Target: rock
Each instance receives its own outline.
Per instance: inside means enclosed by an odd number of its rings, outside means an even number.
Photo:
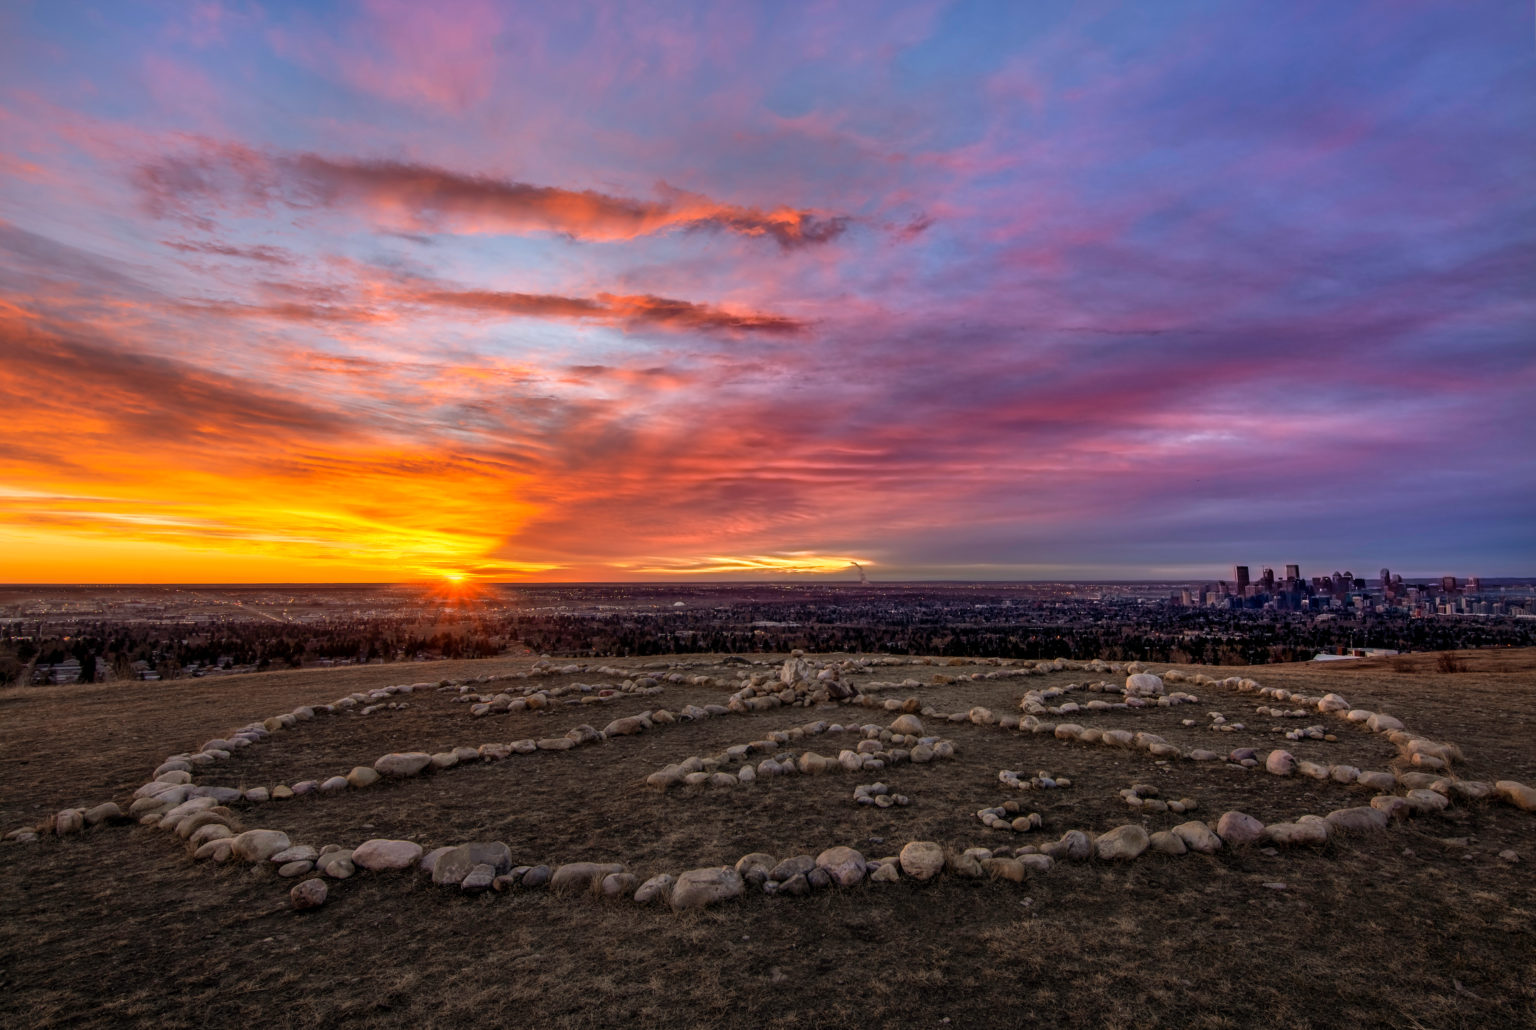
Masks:
[[[1189,849],[1181,837],[1169,831],[1158,831],[1150,835],[1149,842],[1150,850],[1163,854],[1178,856],[1186,854]]]
[[[1062,853],[1059,857],[1074,861],[1086,861],[1094,855],[1094,841],[1088,834],[1080,830],[1068,830],[1058,841]]]
[[[227,826],[231,820],[232,814],[228,809],[216,806],[190,815],[180,820],[174,830],[178,836],[188,839],[202,827],[213,824],[223,825]]]
[[[417,775],[433,763],[433,755],[422,752],[404,752],[383,755],[374,762],[373,767],[380,775],[392,777],[408,777]]]
[[[510,849],[502,842],[474,842],[453,847],[437,856],[432,866],[433,882],[438,885],[459,885],[477,865],[486,864],[493,868],[493,876],[509,871],[512,865]]]
[[[917,715],[908,713],[899,716],[890,724],[889,729],[894,733],[920,737],[924,735],[925,731],[923,723]]]
[[[594,727],[588,724],[582,724],[567,731],[566,738],[572,741],[577,747],[601,742],[604,738],[603,734]]]
[[[320,783],[316,789],[322,792],[333,792],[345,789],[349,785],[349,781],[346,777],[338,776],[333,776]],[[295,792],[298,793],[298,788],[301,784],[295,784]]]
[[[1173,827],[1171,832],[1182,840],[1189,850],[1203,854],[1214,854],[1222,848],[1222,838],[1215,833],[1202,821],[1192,820]]]
[[[657,901],[668,901],[677,877],[665,873],[654,876],[647,880],[635,891],[634,898],[635,902],[641,904],[648,904]]]
[[[315,861],[319,856],[317,850],[309,845],[296,845],[272,855],[268,860],[271,864],[280,865],[298,861]]]
[[[327,898],[328,888],[324,881],[318,878],[313,878],[302,882],[293,887],[290,892],[290,900],[293,908],[301,911],[317,908],[324,904]]]
[[[1244,845],[1253,843],[1259,840],[1263,833],[1264,825],[1260,820],[1239,811],[1228,811],[1222,815],[1218,821],[1215,832],[1228,845]]]
[[[83,815],[84,823],[93,827],[109,821],[116,822],[126,818],[118,805],[114,802],[105,802],[86,810]]]
[[[371,785],[380,779],[380,774],[371,767],[358,766],[353,768],[346,776],[346,782],[354,788],[363,788]]]
[[[771,878],[770,874],[778,863],[774,856],[759,852],[745,855],[736,862],[734,867],[745,883],[751,886],[759,886],[766,880]]]
[[[985,875],[995,880],[1000,879],[1018,883],[1024,882],[1027,870],[1023,863],[1016,858],[1006,857],[993,857],[982,860],[980,864]]]
[[[902,872],[921,882],[929,881],[942,870],[944,863],[944,850],[938,843],[927,841],[913,841],[904,846],[900,852],[898,861]]]
[[[1099,836],[1094,843],[1095,853],[1099,859],[1108,861],[1136,859],[1150,846],[1150,839],[1145,829],[1138,824],[1126,824],[1111,830]]]
[[[547,865],[540,864],[534,866],[525,873],[520,883],[524,888],[535,889],[545,887],[551,880],[553,873],[552,869]]]
[[[203,826],[192,832],[188,839],[190,847],[199,848],[210,841],[225,840],[232,840],[236,833],[227,826],[220,823],[212,823]]]
[[[868,880],[873,883],[890,883],[899,882],[900,874],[897,864],[888,862],[880,865],[869,875]]]
[[[1397,778],[1388,772],[1374,771],[1357,772],[1356,780],[1359,784],[1379,791],[1392,790],[1397,786]]]
[[[817,868],[824,870],[831,879],[841,886],[847,887],[855,885],[863,879],[866,871],[866,863],[863,854],[852,848],[841,845],[824,850],[816,859]]]
[[[460,883],[461,890],[468,891],[481,891],[489,889],[497,875],[496,868],[488,863],[480,863],[475,865]]]
[[[151,813],[162,814],[170,809],[171,804],[154,797],[140,797],[130,805],[129,814],[130,818],[141,818]]]
[[[1494,793],[1494,785],[1485,781],[1454,780],[1451,784],[1452,793],[1462,798],[1473,800],[1478,800],[1486,798]]]
[[[1329,824],[1320,819],[1270,824],[1264,828],[1264,838],[1271,843],[1283,846],[1320,845],[1327,842],[1330,832]]]
[[[230,858],[232,850],[229,838],[224,838],[205,841],[199,844],[194,852],[194,860],[206,860],[211,859],[221,864]]]
[[[421,845],[408,840],[371,839],[359,845],[354,851],[351,859],[355,866],[372,871],[399,870],[412,867],[421,859],[423,852]]]
[[[1508,803],[1527,811],[1536,811],[1536,790],[1517,781],[1509,780],[1501,780],[1494,783],[1493,787],[1494,791],[1500,798]]]
[[[1374,732],[1386,733],[1404,728],[1403,723],[1394,717],[1383,713],[1375,713],[1366,720],[1366,727]]]
[[[1450,804],[1449,800],[1445,795],[1430,789],[1415,789],[1407,792],[1405,800],[1414,815],[1437,813],[1445,810]]]
[[[444,854],[454,849],[452,846],[442,846],[427,852],[421,859],[419,863],[420,869],[430,876],[434,871],[437,860]]]
[[[1124,692],[1127,697],[1139,697],[1160,696],[1165,693],[1164,681],[1158,676],[1146,673],[1136,673],[1127,677]]]
[[[780,883],[777,893],[798,897],[808,895],[812,889],[807,874],[798,874]]]
[[[1293,755],[1289,752],[1281,750],[1270,751],[1265,762],[1265,768],[1269,773],[1280,776],[1290,776],[1296,769],[1296,761]]]
[[[605,737],[627,736],[642,733],[646,727],[645,721],[636,715],[613,720],[601,731]]]
[[[289,799],[295,796],[295,792],[289,787],[285,785],[277,785],[271,789],[271,800],[284,800]]]
[[[1344,833],[1361,833],[1384,830],[1389,822],[1387,814],[1373,807],[1363,806],[1332,811],[1324,817],[1332,831]]]
[[[316,860],[316,867],[319,872],[331,878],[340,880],[350,878],[355,872],[355,867],[351,860],[351,850],[342,850],[322,855]]]
[[[1397,820],[1406,818],[1410,810],[1410,806],[1406,799],[1395,795],[1379,795],[1372,798],[1370,802],[1371,807],[1381,812],[1390,820]]]
[[[781,882],[787,881],[797,875],[805,875],[816,867],[816,861],[814,857],[807,855],[800,855],[785,859],[773,867],[769,874],[769,879]]]
[[[264,829],[247,830],[232,839],[232,851],[234,856],[244,861],[255,863],[265,861],[274,855],[290,847],[291,842],[286,834],[280,831]]]
[[[710,904],[739,897],[743,890],[743,880],[733,867],[722,866],[689,870],[679,876],[672,888],[669,901],[674,911],[701,908]]]
[[[281,865],[277,871],[279,877],[286,878],[292,878],[310,873],[314,867],[314,862],[307,860],[295,860]]]
[[[550,889],[558,892],[595,891],[607,875],[625,872],[624,865],[615,863],[576,862],[561,865],[555,871],[550,882]]]
[[[638,876],[628,872],[610,873],[602,879],[599,888],[600,893],[606,897],[627,897],[633,895],[641,881]]]

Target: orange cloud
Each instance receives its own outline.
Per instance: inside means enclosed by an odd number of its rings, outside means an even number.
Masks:
[[[231,317],[262,317],[301,323],[360,323],[397,321],[406,306],[445,309],[477,316],[580,321],[634,328],[650,327],[674,331],[712,331],[791,334],[807,329],[807,323],[783,315],[724,309],[710,305],[649,295],[623,295],[600,293],[591,298],[488,290],[458,290],[422,285],[381,288],[372,299],[394,306],[346,300],[334,293],[322,302],[283,300],[252,304],[228,302],[202,302],[183,305],[187,310]]]
[[[828,243],[846,231],[851,218],[784,206],[763,209],[727,204],[696,194],[664,187],[661,200],[643,200],[598,192],[532,184],[398,161],[339,160],[312,154],[273,154],[234,144],[207,141],[194,149],[147,162],[138,169],[135,180],[151,212],[158,216],[176,216],[206,228],[219,212],[264,209],[275,203],[307,209],[316,207],[361,213],[389,227],[416,232],[520,234],[550,232],[593,241],[627,240],[674,230],[711,230],[771,239],[785,249]]]

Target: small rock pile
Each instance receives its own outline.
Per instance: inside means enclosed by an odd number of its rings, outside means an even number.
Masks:
[[[1166,801],[1160,798],[1160,790],[1155,785],[1139,783],[1119,791],[1119,795],[1130,807],[1151,813],[1171,812],[1177,814],[1195,811],[1198,807],[1197,800],[1189,797]]]
[[[880,782],[854,787],[853,798],[856,804],[867,806],[871,805],[882,808],[899,807],[907,807],[911,800],[904,794],[893,793],[887,784]]]
[[[987,828],[1017,832],[1029,832],[1040,828],[1043,824],[1042,816],[1038,812],[1024,813],[1019,802],[1009,800],[999,806],[978,810],[976,816]]]
[[[1023,791],[1035,789],[1063,789],[1071,787],[1072,782],[1069,778],[1058,776],[1046,770],[1039,770],[1032,776],[1027,778],[1020,772],[1005,769],[999,771],[998,779],[1004,786]]]

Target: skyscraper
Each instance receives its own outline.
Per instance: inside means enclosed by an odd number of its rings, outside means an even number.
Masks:
[[[1240,595],[1245,594],[1247,589],[1250,584],[1249,573],[1249,567],[1245,565],[1234,565],[1234,580],[1236,592]]]
[[[1301,578],[1299,570],[1299,564],[1287,564],[1285,567],[1285,575],[1287,580],[1299,582]]]

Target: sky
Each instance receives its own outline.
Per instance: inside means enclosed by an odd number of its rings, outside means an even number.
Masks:
[[[1491,575],[1536,573],[1536,34],[1530,5],[1500,2],[812,3],[167,2],[7,0],[0,21],[0,581],[90,583],[808,578],[889,580],[1222,577],[1234,564]]]

